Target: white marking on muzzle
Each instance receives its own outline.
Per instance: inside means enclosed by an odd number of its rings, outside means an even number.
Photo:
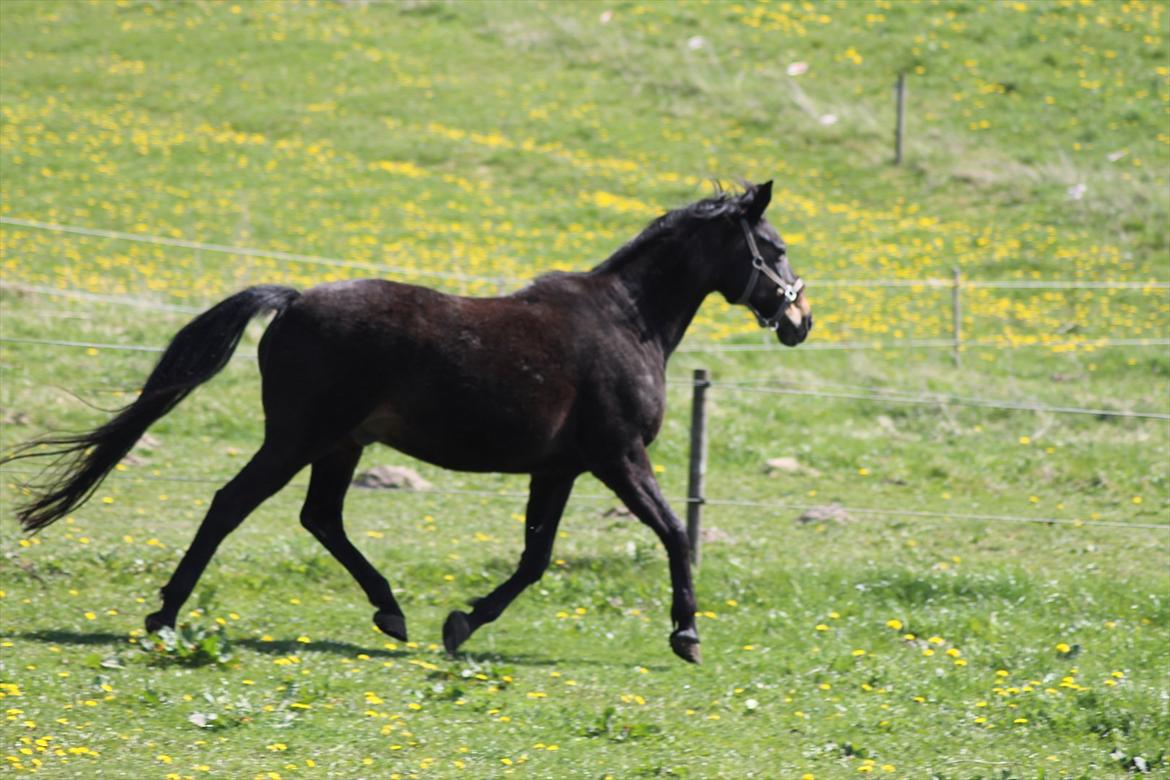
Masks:
[[[803,314],[800,307],[796,305],[789,305],[785,311],[785,316],[795,327],[800,328],[803,318]]]

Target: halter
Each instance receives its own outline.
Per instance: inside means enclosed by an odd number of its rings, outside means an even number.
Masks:
[[[741,224],[752,258],[752,271],[744,291],[734,303],[739,304],[746,304],[755,316],[761,327],[766,327],[773,330],[778,329],[781,317],[787,309],[797,298],[804,285],[803,280],[797,276],[792,283],[785,282],[775,270],[767,266],[758,248],[753,233],[746,220],[740,219]],[[764,317],[750,302],[761,274],[777,285],[778,292],[782,294],[782,301],[771,317]]]

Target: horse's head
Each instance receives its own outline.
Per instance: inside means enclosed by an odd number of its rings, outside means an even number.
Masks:
[[[746,305],[755,315],[761,326],[775,330],[780,342],[791,348],[805,340],[812,326],[811,306],[804,292],[804,282],[790,267],[785,243],[775,228],[764,219],[764,213],[772,198],[772,181],[751,187],[735,198],[736,208],[732,215],[738,224],[727,261],[728,268],[721,291],[729,302]]]

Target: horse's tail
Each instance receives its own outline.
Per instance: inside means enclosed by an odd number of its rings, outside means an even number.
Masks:
[[[199,385],[209,380],[224,367],[238,344],[249,321],[263,312],[283,310],[301,294],[295,289],[279,286],[254,286],[232,295],[192,320],[175,335],[149,376],[138,398],[103,425],[89,432],[48,436],[24,444],[0,463],[33,456],[56,456],[47,485],[33,486],[33,494],[15,513],[25,531],[36,531],[61,518],[87,501],[106,476],[129,451],[151,425],[171,410]]]

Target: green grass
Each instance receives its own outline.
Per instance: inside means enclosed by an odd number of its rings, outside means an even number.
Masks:
[[[417,468],[439,489],[431,494],[351,492],[346,525],[399,594],[415,644],[392,643],[376,631],[357,585],[296,523],[305,476],[267,503],[224,544],[191,600],[180,640],[162,647],[138,629],[217,489],[259,443],[256,326],[224,373],[151,431],[159,443],[110,478],[87,507],[35,538],[22,538],[10,516],[28,465],[5,466],[0,525],[0,758],[12,773],[57,777],[794,777],[1087,778],[1170,773],[1170,537],[1155,525],[1170,518],[1170,430],[1163,421],[743,391],[721,381],[867,396],[866,388],[1098,409],[1170,412],[1170,358],[1164,346],[1093,347],[1095,339],[1167,339],[1170,299],[1165,289],[1035,290],[964,288],[961,367],[942,349],[680,352],[671,363],[670,414],[651,455],[677,508],[685,491],[690,370],[711,369],[709,496],[774,506],[709,505],[698,589],[704,665],[687,667],[668,651],[669,580],[661,547],[591,477],[579,480],[548,575],[450,660],[438,646],[443,616],[506,577],[521,551],[524,479]],[[950,289],[829,286],[824,280],[949,278],[955,266],[966,280],[1169,281],[1170,13],[1164,3],[495,4],[6,3],[0,6],[0,216],[414,268],[408,279],[470,294],[492,293],[551,268],[587,269],[639,230],[656,212],[706,195],[709,179],[777,179],[771,212],[814,299],[813,345],[951,337]],[[250,282],[310,285],[371,271],[74,235],[0,224],[0,400],[5,448],[45,430],[90,428],[139,388],[153,354],[23,343],[27,339],[161,346],[190,315],[29,293],[37,285],[200,307]],[[711,299],[683,348],[760,344],[751,315]],[[911,85],[907,163],[891,167],[892,81],[904,69]],[[855,509],[846,523],[797,523],[795,507],[836,503]],[[796,456],[805,472],[772,476],[763,463],[774,456]],[[958,518],[958,514],[1063,520],[1056,524]],[[363,465],[406,461],[394,452],[369,449]],[[426,271],[469,274],[501,282],[437,280]]]

